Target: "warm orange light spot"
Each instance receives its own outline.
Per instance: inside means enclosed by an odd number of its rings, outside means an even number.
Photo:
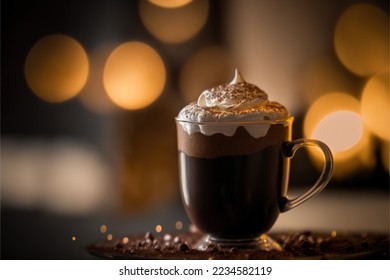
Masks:
[[[361,99],[361,108],[363,119],[365,123],[373,133],[384,140],[390,141],[390,100],[389,77],[389,70],[382,73],[377,75],[376,75],[369,79],[364,88]]]
[[[107,226],[103,224],[103,225],[100,226],[100,232],[102,233],[106,233],[107,231]]]
[[[201,92],[206,89],[223,83],[229,82],[233,78],[234,68],[233,64],[230,58],[229,52],[225,49],[215,46],[211,46],[202,49],[193,54],[186,62],[180,73],[180,90],[186,102],[191,102],[196,101]]]
[[[128,237],[124,237],[122,240],[123,245],[124,244],[127,244],[129,242],[129,238]]]
[[[71,240],[72,238],[72,241],[76,241],[77,237],[76,239],[76,236],[72,236]]]
[[[193,0],[147,0],[150,2],[158,6],[166,8],[177,8],[186,5],[192,1]]]
[[[175,226],[177,230],[181,230],[183,227],[183,223],[181,221],[177,221],[175,225]]]
[[[334,38],[334,42],[336,53],[343,64],[351,71],[358,75],[367,76],[381,72],[388,68],[389,58],[389,42],[388,38],[389,32],[389,17],[384,11],[370,4],[357,4],[348,8],[340,17],[336,26]]]
[[[109,242],[110,241],[113,239],[113,235],[112,234],[108,234],[106,238]]]
[[[350,111],[336,111],[326,116],[318,123],[313,132],[313,138],[318,139],[324,142],[329,146],[332,151],[336,153],[340,152],[345,151],[353,147],[361,140],[363,132],[363,126],[361,117],[357,113]]]
[[[128,42],[119,46],[113,51],[108,59],[104,69],[103,82],[107,94],[112,101],[121,108],[133,110],[144,108],[154,102],[161,94],[165,84],[166,76],[165,66],[159,54],[150,46],[141,42]]]
[[[141,0],[139,6],[141,19],[147,30],[158,39],[166,43],[180,43],[188,40],[197,34],[205,24],[208,16],[209,8],[209,4],[208,0],[201,0],[193,1],[185,5],[179,6],[173,9],[162,8],[162,7],[155,5],[146,0]]]
[[[28,84],[31,89],[37,96],[45,101],[54,103],[66,101],[78,94],[85,84],[88,76],[89,67],[87,54],[79,42],[69,36],[57,34],[58,35],[50,35],[43,38],[34,45],[27,56],[25,64],[25,76]]]
[[[162,231],[163,229],[161,225],[156,225],[155,230],[157,233],[163,232]]]
[[[353,174],[359,170],[373,167],[375,162],[370,135],[363,123],[360,113],[360,104],[358,100],[348,94],[342,93],[329,93],[317,99],[312,105],[305,116],[304,125],[304,135],[308,138],[314,138],[322,141],[328,145],[332,152],[335,164],[334,177],[339,178],[344,178]],[[321,154],[315,149],[308,149],[310,157],[318,168],[321,169],[323,160]]]
[[[332,231],[331,232],[331,237],[334,238],[337,236],[337,232],[334,230]]]

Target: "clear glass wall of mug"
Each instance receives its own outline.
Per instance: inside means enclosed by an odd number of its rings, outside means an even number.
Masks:
[[[176,119],[178,142],[180,178],[182,200],[190,220],[206,235],[197,243],[198,250],[207,250],[209,245],[218,246],[221,250],[233,248],[270,250],[281,248],[278,244],[266,235],[277,219],[280,213],[290,210],[304,202],[322,190],[330,180],[333,170],[333,159],[329,148],[323,143],[317,140],[309,139],[301,139],[293,140],[291,135],[293,116],[282,120],[276,120],[252,122],[195,122]],[[298,149],[306,146],[314,146],[321,150],[324,156],[324,166],[320,177],[308,191],[296,198],[292,199],[287,198],[290,167],[290,160]],[[224,133],[213,133],[216,131],[224,131]]]

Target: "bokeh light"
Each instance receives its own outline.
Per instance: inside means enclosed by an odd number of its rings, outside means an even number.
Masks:
[[[100,232],[102,233],[106,233],[107,231],[107,226],[103,224],[103,225],[100,226]]]
[[[155,230],[158,234],[159,233],[162,232],[162,228],[163,229],[161,225],[156,225]]]
[[[87,54],[79,42],[69,36],[58,34],[47,36],[38,41],[32,48],[28,54],[25,64],[25,77],[30,88],[37,96],[45,101],[54,103],[66,101],[78,94],[85,84],[88,76],[89,66]]]
[[[306,114],[304,122],[304,133],[305,137],[318,139],[326,143],[333,153],[335,164],[334,177],[339,178],[347,177],[358,171],[372,168],[375,163],[370,135],[363,123],[360,113],[360,104],[357,99],[345,93],[337,92],[329,93],[321,97],[314,102]],[[314,149],[309,149],[309,154],[315,165],[320,169],[323,161],[321,153]]]
[[[180,43],[188,40],[196,35],[200,31],[207,21],[209,10],[209,4],[208,0],[199,0],[193,1],[185,5],[179,6],[175,8],[165,8],[154,4],[146,0],[140,0],[139,10],[142,22],[148,31],[159,40],[165,43]]]
[[[102,114],[107,113],[113,112],[116,107],[111,100],[110,100],[105,92],[103,84],[103,72],[105,64],[109,56],[115,47],[113,44],[103,44],[94,49],[90,54],[90,66],[89,77],[84,88],[77,97],[84,106],[89,110],[93,112]]]
[[[166,8],[177,8],[186,5],[192,1],[193,0],[147,0],[150,2],[158,6],[160,6]]]
[[[107,94],[112,101],[121,108],[133,110],[144,108],[152,103],[159,97],[163,90],[166,78],[166,70],[162,59],[155,49],[144,43],[135,41],[125,43],[116,48],[111,54],[108,59],[104,69],[103,80],[104,86]]]
[[[175,226],[175,227],[177,230],[181,230],[183,227],[183,223],[180,221],[176,221]]]
[[[390,141],[390,101],[389,78],[389,71],[384,72],[376,75],[369,79],[364,87],[363,92],[361,98],[361,108],[363,119],[366,124],[373,133],[379,137],[385,140]]]
[[[340,60],[349,70],[358,75],[365,76],[370,76],[388,69],[389,57],[389,17],[384,11],[379,8],[369,4],[357,4],[348,8],[340,17],[336,26],[334,37],[334,43],[336,52]]]
[[[350,111],[336,111],[326,116],[318,123],[313,132],[313,138],[320,139],[328,145],[332,151],[336,153],[344,151],[350,149],[358,143],[361,139],[363,132],[363,124],[361,118],[357,113]],[[335,137],[335,135],[341,135],[344,137]],[[348,131],[348,133],[344,132]]]
[[[36,207],[57,213],[68,214],[89,214],[104,209],[108,204],[110,200],[109,182],[111,178],[110,169],[97,152],[93,148],[74,142],[64,140],[52,143],[38,140],[30,142],[17,141],[13,139],[2,139],[2,161],[7,163],[1,165],[1,189],[2,199],[11,205],[26,207]]]
[[[181,71],[179,85],[180,83],[180,91],[185,101],[190,102],[196,101],[198,97],[205,89],[224,83],[229,83],[234,76],[234,66],[230,58],[229,53],[226,49],[216,46],[209,46],[198,51],[189,58],[185,63]]]

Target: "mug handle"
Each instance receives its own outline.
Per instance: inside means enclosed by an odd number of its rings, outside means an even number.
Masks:
[[[330,180],[333,172],[334,166],[333,157],[331,152],[328,146],[322,142],[317,140],[311,139],[299,139],[283,143],[282,150],[283,156],[290,158],[294,157],[296,151],[303,147],[315,147],[322,151],[324,158],[324,165],[320,176],[312,187],[308,191],[301,195],[295,198],[290,199],[286,196],[282,198],[282,202],[280,211],[285,212],[290,210],[305,202],[306,201],[323,190]]]

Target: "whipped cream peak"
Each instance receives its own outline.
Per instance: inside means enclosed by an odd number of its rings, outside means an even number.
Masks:
[[[230,83],[231,85],[234,84],[244,83],[247,82],[243,79],[241,74],[239,73],[237,67],[235,70],[235,75],[233,79]]]
[[[236,69],[234,79],[228,84],[223,84],[206,90],[202,92],[198,99],[197,104],[200,106],[210,107],[219,106],[227,108],[236,108],[234,109],[242,108],[242,109],[246,108],[259,106],[268,100],[268,95],[262,90],[256,86],[245,81]]]
[[[206,90],[201,93],[197,101],[185,106],[180,112],[177,119],[196,123],[198,124],[187,124],[182,128],[190,134],[200,132],[206,135],[211,135],[215,133],[221,133],[228,136],[232,136],[235,132],[238,126],[229,127],[213,125],[212,127],[203,125],[201,123],[218,123],[229,122],[227,123],[254,122],[268,120],[285,120],[289,115],[287,109],[282,105],[276,102],[272,102],[268,100],[268,95],[257,86],[245,81],[236,68],[234,79],[229,83],[222,84]],[[258,138],[263,136],[267,133],[268,128],[262,131],[250,126],[244,126],[253,137]]]

